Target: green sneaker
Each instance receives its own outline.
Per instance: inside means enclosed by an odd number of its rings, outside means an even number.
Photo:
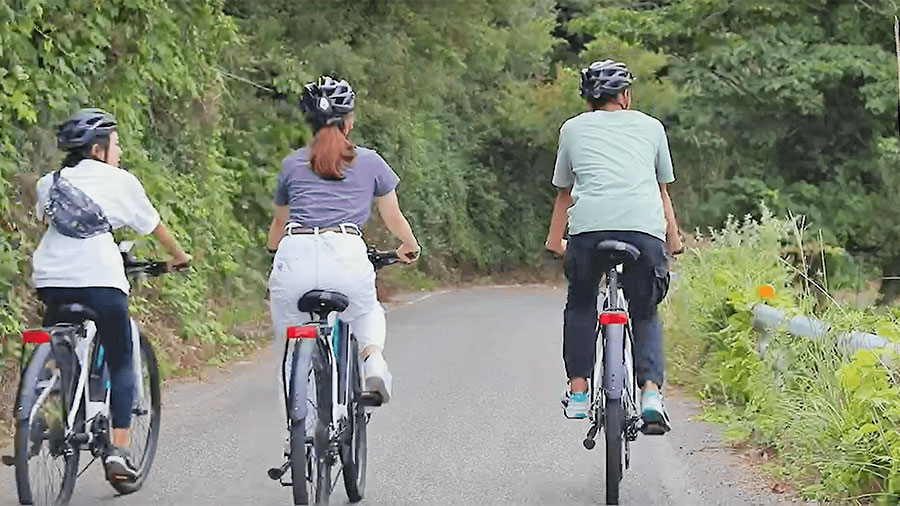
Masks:
[[[641,398],[643,426],[641,429],[644,434],[661,435],[667,433],[671,428],[669,419],[665,411],[661,394],[654,391],[644,391]]]
[[[565,416],[571,419],[583,419],[587,418],[590,402],[587,393],[571,393],[567,388],[561,400]]]

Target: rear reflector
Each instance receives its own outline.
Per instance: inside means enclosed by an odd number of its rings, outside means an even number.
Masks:
[[[41,330],[27,330],[22,333],[22,338],[24,343],[29,344],[42,344],[50,342],[50,335],[47,331]]]
[[[287,339],[315,339],[317,335],[317,326],[295,326],[293,327],[287,327]]]
[[[616,312],[612,313],[602,313],[600,316],[600,324],[603,325],[628,324],[628,317],[627,313],[623,312]]]

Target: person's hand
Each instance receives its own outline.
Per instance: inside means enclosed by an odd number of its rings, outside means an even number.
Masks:
[[[549,241],[545,243],[545,248],[549,251],[560,257],[564,257],[567,249],[567,240],[561,239],[559,243],[555,244],[550,244]]]
[[[684,251],[684,247],[682,239],[680,234],[671,234],[667,236],[667,248],[669,255],[673,258],[683,253]]]
[[[397,254],[399,259],[405,263],[409,264],[413,263],[418,260],[420,249],[419,245],[416,243],[409,244],[404,242],[397,250]]]
[[[192,257],[182,250],[181,250],[176,253],[172,259],[167,262],[169,271],[177,271],[186,270],[190,265]]]

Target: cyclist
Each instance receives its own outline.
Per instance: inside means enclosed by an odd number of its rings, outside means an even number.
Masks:
[[[598,321],[597,297],[605,260],[595,246],[602,240],[620,240],[636,246],[642,252],[639,261],[627,267],[623,275],[623,288],[628,299],[634,334],[634,356],[636,375],[642,390],[642,415],[645,422],[669,427],[660,392],[664,377],[663,335],[656,309],[668,290],[668,255],[677,254],[682,248],[679,231],[667,185],[675,180],[665,129],[661,122],[652,117],[630,109],[632,102],[630,86],[635,78],[624,63],[606,60],[595,62],[581,71],[581,94],[587,101],[588,111],[566,121],[561,128],[557,158],[552,182],[558,189],[546,245],[547,249],[565,257],[565,271],[569,284],[564,319],[563,355],[570,386],[563,395],[564,414],[570,418],[586,418],[589,407],[587,379],[593,367]],[[566,242],[562,236],[568,222],[569,238]]]
[[[301,107],[314,134],[309,145],[290,154],[283,161],[274,197],[274,215],[268,237],[268,248],[275,256],[269,282],[271,314],[275,340],[283,345],[287,327],[305,321],[296,304],[304,293],[316,289],[332,290],[345,294],[350,300],[350,305],[339,317],[350,324],[360,345],[364,371],[364,390],[380,393],[384,402],[389,401],[391,394],[391,376],[383,355],[386,336],[385,312],[376,297],[374,268],[368,259],[366,246],[360,229],[368,220],[374,202],[387,229],[402,242],[397,251],[401,260],[410,264],[417,258],[420,248],[408,222],[401,211],[395,191],[400,179],[380,155],[371,149],[356,146],[347,138],[354,126],[355,93],[347,82],[322,75],[316,82],[307,84],[302,97]]]
[[[97,338],[103,349],[110,375],[111,445],[103,459],[108,477],[117,479],[138,477],[126,447],[130,445],[130,429],[134,398],[134,376],[132,368],[132,328],[129,320],[127,295],[130,287],[125,275],[123,260],[112,234],[113,229],[128,227],[143,235],[153,233],[173,256],[169,266],[187,265],[191,259],[177,244],[148,198],[138,178],[119,167],[121,152],[116,120],[113,116],[99,109],[83,109],[62,123],[58,131],[58,147],[67,153],[60,169],[41,178],[36,187],[37,202],[36,213],[39,219],[48,218],[49,224],[33,257],[33,281],[40,299],[47,307],[44,324],[49,325],[59,322],[53,310],[63,304],[79,303],[91,308],[97,315]]]

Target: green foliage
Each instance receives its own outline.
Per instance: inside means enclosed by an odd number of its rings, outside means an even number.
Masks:
[[[794,314],[809,314],[814,304],[813,298],[795,295],[806,288],[794,269],[780,255],[795,238],[795,222],[775,220],[764,208],[761,220],[729,221],[724,230],[712,232],[702,245],[678,262],[677,280],[666,309],[668,358],[673,381],[680,383],[716,404],[704,414],[705,419],[727,424],[727,436],[771,448],[777,454],[780,471],[800,481],[804,494],[822,500],[863,499],[893,504],[900,498],[900,437],[900,404],[898,356],[890,352],[862,351],[848,357],[831,334],[822,340],[801,339],[777,331],[763,341],[751,325],[751,308],[762,300],[756,295],[759,285],[772,284],[777,297],[766,302]],[[874,332],[900,342],[897,310],[875,312],[831,307],[820,318],[832,323],[836,332],[854,330]]]
[[[0,0],[0,125],[0,171],[4,185],[0,194],[0,334],[11,335],[39,316],[26,284],[30,274],[28,258],[43,231],[32,218],[34,183],[39,176],[58,167],[60,156],[54,149],[54,126],[78,107],[102,107],[117,115],[123,148],[123,165],[140,178],[163,219],[198,262],[189,278],[169,279],[156,285],[161,293],[148,306],[136,303],[136,314],[147,316],[158,311],[177,314],[182,339],[227,340],[227,329],[219,323],[209,300],[218,292],[241,298],[250,292],[260,296],[260,276],[245,251],[259,242],[235,215],[233,205],[241,191],[239,175],[225,167],[221,94],[224,88],[217,67],[225,49],[238,42],[236,26],[222,11],[220,2],[113,1],[109,2],[46,0],[8,3]],[[3,353],[14,353],[12,339],[0,353],[0,374],[4,365]],[[148,257],[162,254],[153,247],[142,252]]]
[[[637,97],[639,107],[659,113],[668,127],[681,186],[675,196],[681,218],[691,227],[721,226],[728,216],[755,213],[761,200],[777,213],[803,214],[825,231],[825,239],[841,246],[854,255],[864,254],[875,260],[888,276],[900,271],[900,225],[893,210],[900,191],[897,169],[899,147],[896,129],[896,74],[891,25],[897,6],[891,1],[853,2],[834,0],[784,2],[708,0],[682,0],[654,3],[601,0],[593,10],[586,7],[566,25],[585,47],[584,56],[609,55],[637,65],[639,78],[665,84],[673,93]],[[647,58],[664,64],[645,65]]]

